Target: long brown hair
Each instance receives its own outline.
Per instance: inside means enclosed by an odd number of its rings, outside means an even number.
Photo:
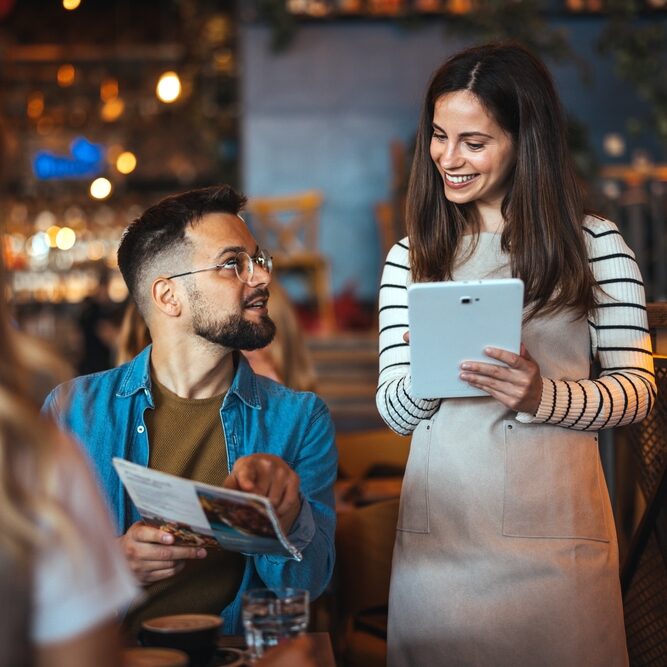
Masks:
[[[501,248],[510,255],[511,274],[524,280],[527,318],[569,307],[584,316],[595,304],[595,281],[589,265],[583,229],[584,207],[568,148],[563,112],[550,75],[543,63],[523,47],[512,42],[474,47],[454,55],[435,72],[427,90],[419,123],[406,203],[406,218],[410,247],[411,268],[414,281],[451,280],[463,233],[472,231],[477,240],[480,224],[474,205],[456,205],[444,197],[442,180],[430,156],[433,115],[436,102],[444,94],[464,90],[474,94],[486,110],[513,140],[517,156],[508,191],[502,203],[503,225]]]

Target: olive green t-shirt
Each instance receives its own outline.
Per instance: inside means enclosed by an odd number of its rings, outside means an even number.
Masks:
[[[153,394],[155,409],[146,411],[145,418],[150,443],[149,468],[214,485],[221,485],[228,475],[226,444],[220,417],[223,395],[205,399],[184,399],[171,392],[152,377]],[[173,577],[145,586],[146,600],[127,615],[124,625],[130,633],[137,634],[142,620],[163,615],[183,613],[220,613],[234,598],[241,583],[245,559],[240,553],[223,550],[209,549],[205,559],[187,561],[184,569]]]

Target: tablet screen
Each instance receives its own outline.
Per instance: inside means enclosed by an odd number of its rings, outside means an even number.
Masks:
[[[520,353],[523,300],[523,282],[518,279],[495,279],[474,281],[454,281],[412,284],[408,288],[408,316],[410,336],[410,356],[413,395],[417,398],[437,398],[479,396],[488,396],[482,390],[472,387],[458,378],[462,361],[483,361],[487,363],[500,363],[485,356],[483,349],[490,346]]]

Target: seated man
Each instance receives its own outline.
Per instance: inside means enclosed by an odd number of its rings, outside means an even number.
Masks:
[[[263,347],[272,340],[276,328],[267,313],[272,264],[269,256],[261,250],[239,214],[246,199],[228,186],[201,189],[170,197],[153,206],[127,228],[118,251],[119,266],[129,290],[148,327],[153,343],[131,361],[113,370],[77,378],[57,388],[47,398],[44,408],[81,440],[95,464],[118,525],[122,548],[138,580],[146,586],[147,598],[125,621],[129,630],[136,631],[141,620],[159,615],[188,612],[223,613],[225,633],[240,633],[240,596],[248,587],[307,587],[315,598],[327,585],[333,568],[335,516],[333,491],[337,462],[332,422],[325,404],[312,393],[296,392],[254,373],[239,351]],[[302,562],[279,556],[244,554],[173,545],[173,535],[142,523],[111,464],[114,456],[187,478],[264,495],[272,501],[288,539],[304,553]]]

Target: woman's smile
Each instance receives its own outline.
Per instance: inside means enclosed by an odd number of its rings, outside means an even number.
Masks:
[[[467,186],[474,180],[479,176],[479,174],[461,175],[452,175],[445,172],[444,175],[445,184],[450,187],[457,189],[461,189]]]

